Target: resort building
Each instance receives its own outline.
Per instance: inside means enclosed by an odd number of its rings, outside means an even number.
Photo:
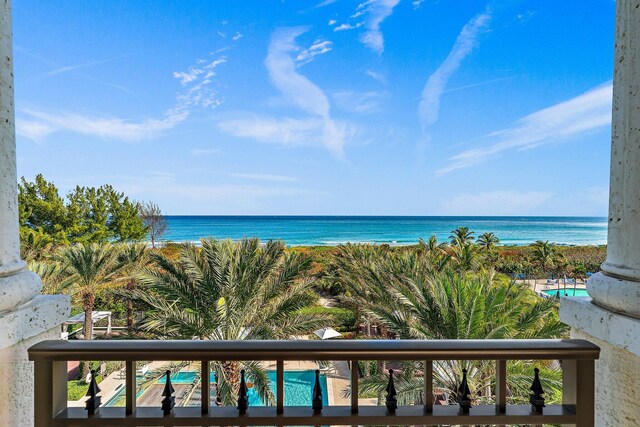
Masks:
[[[18,219],[14,110],[11,0],[0,0],[0,368],[1,389],[0,426],[103,425],[256,425],[361,424],[444,424],[530,424],[557,423],[584,426],[640,426],[640,406],[637,397],[640,387],[640,27],[640,0],[618,0],[616,22],[608,241],[607,259],[600,272],[590,278],[587,285],[589,297],[563,297],[560,309],[561,319],[571,327],[572,338],[586,340],[600,348],[599,357],[596,347],[581,341],[559,342],[447,342],[403,341],[394,345],[381,341],[293,342],[218,342],[213,353],[206,342],[194,341],[188,345],[167,341],[149,341],[144,344],[109,341],[68,343],[62,341],[35,348],[29,361],[28,349],[40,341],[60,339],[60,326],[69,318],[70,306],[68,296],[40,296],[41,282],[37,275],[26,270],[26,263],[21,260]],[[461,387],[460,408],[434,410],[432,385],[425,380],[424,408],[395,408],[391,397],[385,408],[358,408],[357,398],[351,400],[351,406],[324,408],[320,393],[312,408],[284,409],[282,401],[282,367],[285,360],[351,360],[425,359],[424,379],[431,378],[431,360],[448,358],[497,360],[496,407],[465,408],[466,388]],[[215,415],[209,409],[208,382],[203,383],[201,408],[180,408],[186,411],[173,413],[171,396],[163,397],[162,410],[135,410],[135,360],[152,360],[159,358],[202,361],[202,373],[209,377],[208,360],[272,360],[277,364],[278,406],[241,416],[236,408],[221,408]],[[127,383],[126,412],[106,412],[87,421],[87,411],[66,411],[66,362],[83,356],[100,360],[126,360]],[[519,359],[563,359],[565,405],[533,412],[529,407],[509,409],[506,405],[505,387],[506,361]],[[352,376],[357,391],[357,373]]]

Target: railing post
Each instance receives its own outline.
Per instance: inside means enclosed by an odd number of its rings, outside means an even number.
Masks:
[[[594,373],[595,365],[594,360],[562,360],[563,388],[563,405],[570,407],[575,408],[578,427],[593,427],[595,422],[594,418],[595,404],[594,398],[595,390]]]
[[[496,408],[498,412],[502,413],[506,413],[506,401],[507,383],[506,379],[507,367],[507,360],[497,360],[496,363],[496,389],[495,393],[496,399]]]
[[[359,396],[359,371],[358,373],[359,366],[359,362],[356,360],[351,360],[351,413],[358,413],[359,411],[358,394]]]
[[[126,361],[125,372],[126,376],[125,385],[126,412],[127,416],[133,414],[136,410],[136,361],[130,360]]]
[[[424,413],[433,413],[433,361],[429,360],[425,360],[424,363]]]
[[[210,366],[208,360],[202,360],[201,363],[201,414],[205,415],[209,413],[210,401]]]
[[[53,426],[53,418],[67,407],[67,361],[36,361],[34,364],[34,427],[49,427]]]
[[[276,394],[277,414],[283,414],[284,410],[284,361],[280,360],[276,362]]]
[[[577,395],[577,364],[576,360],[561,360],[562,374],[562,404],[569,409],[578,410],[576,405],[577,401],[576,393]],[[568,426],[567,424],[563,424],[563,426]]]
[[[577,360],[577,416],[577,425],[581,427],[593,427],[595,424],[595,382],[594,378],[595,360]]]

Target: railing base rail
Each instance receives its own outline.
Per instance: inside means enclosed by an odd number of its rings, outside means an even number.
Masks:
[[[88,417],[82,408],[68,408],[55,418],[54,423],[55,427],[104,426],[108,425],[129,426],[201,426],[205,425],[228,426],[275,425],[401,425],[488,424],[576,424],[575,408],[559,405],[549,405],[541,415],[532,413],[530,405],[509,405],[505,412],[499,412],[494,405],[480,405],[471,408],[469,414],[461,415],[457,405],[434,406],[432,413],[426,414],[421,406],[400,406],[394,415],[386,414],[386,407],[374,406],[360,406],[357,414],[352,413],[350,406],[333,406],[325,408],[321,415],[315,415],[310,407],[286,407],[283,414],[276,414],[276,407],[253,407],[244,415],[240,416],[234,407],[212,407],[207,415],[202,415],[199,407],[176,407],[170,416],[163,416],[160,407],[139,407],[133,415],[126,415],[123,408],[102,408],[94,417]]]

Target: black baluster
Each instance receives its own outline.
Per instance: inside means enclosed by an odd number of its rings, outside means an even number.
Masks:
[[[96,377],[96,371],[91,369],[91,378],[86,396],[90,397],[86,400],[86,404],[85,408],[88,412],[88,416],[94,415],[96,410],[98,409],[101,403],[101,397],[96,395],[101,391],[97,384]]]
[[[165,372],[166,378],[165,386],[162,395],[164,398],[161,403],[162,403],[161,408],[165,416],[171,413],[172,409],[175,405],[175,396],[172,395],[175,391],[171,383],[171,379],[170,377],[171,373],[170,369]]]
[[[245,370],[241,370],[240,375],[241,373],[241,379],[239,387],[238,398],[238,404],[237,409],[239,410],[239,414],[242,415],[246,414],[249,405],[248,402],[248,388],[246,384],[245,377]]]
[[[322,389],[320,383],[320,370],[315,370],[316,377],[312,397],[312,407],[315,414],[320,414],[323,408],[322,395]]]
[[[457,393],[457,400],[460,406],[461,411],[466,414],[468,414],[471,407],[471,397],[470,399],[471,392],[468,386],[467,377],[467,370],[463,368],[463,378],[461,384],[458,388]]]
[[[387,394],[386,398],[386,402],[387,412],[390,414],[395,414],[397,407],[397,394],[394,383],[394,376],[393,378],[394,373],[393,369],[389,369],[389,381],[386,390]]]
[[[532,406],[532,411],[533,411],[539,414],[543,413],[544,404],[545,400],[542,395],[545,393],[542,387],[539,376],[539,369],[535,367],[534,372],[534,379],[532,384],[530,388],[530,402]]]

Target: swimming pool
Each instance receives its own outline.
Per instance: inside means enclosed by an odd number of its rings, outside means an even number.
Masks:
[[[312,392],[315,381],[315,372],[311,370],[307,371],[284,371],[284,387],[285,405],[290,406],[311,406],[312,402]],[[193,384],[198,376],[198,372],[188,371],[180,371],[171,375],[171,380],[173,384]],[[123,387],[118,393],[107,402],[105,406],[124,406],[124,401],[125,391]],[[250,388],[248,394],[250,406],[265,406],[264,403],[253,388]],[[325,375],[320,374],[320,381],[323,392],[323,404],[328,406],[328,398],[327,381]],[[271,388],[274,394],[276,393],[276,371],[267,371],[268,376]],[[165,384],[166,378],[162,377],[155,382],[158,384]],[[215,382],[215,374],[210,372],[210,383]],[[138,397],[144,393],[142,389],[137,396]]]
[[[584,296],[588,296],[586,289],[577,289],[569,288],[565,289],[561,288],[562,289],[550,289],[542,291],[544,293],[550,296]]]

